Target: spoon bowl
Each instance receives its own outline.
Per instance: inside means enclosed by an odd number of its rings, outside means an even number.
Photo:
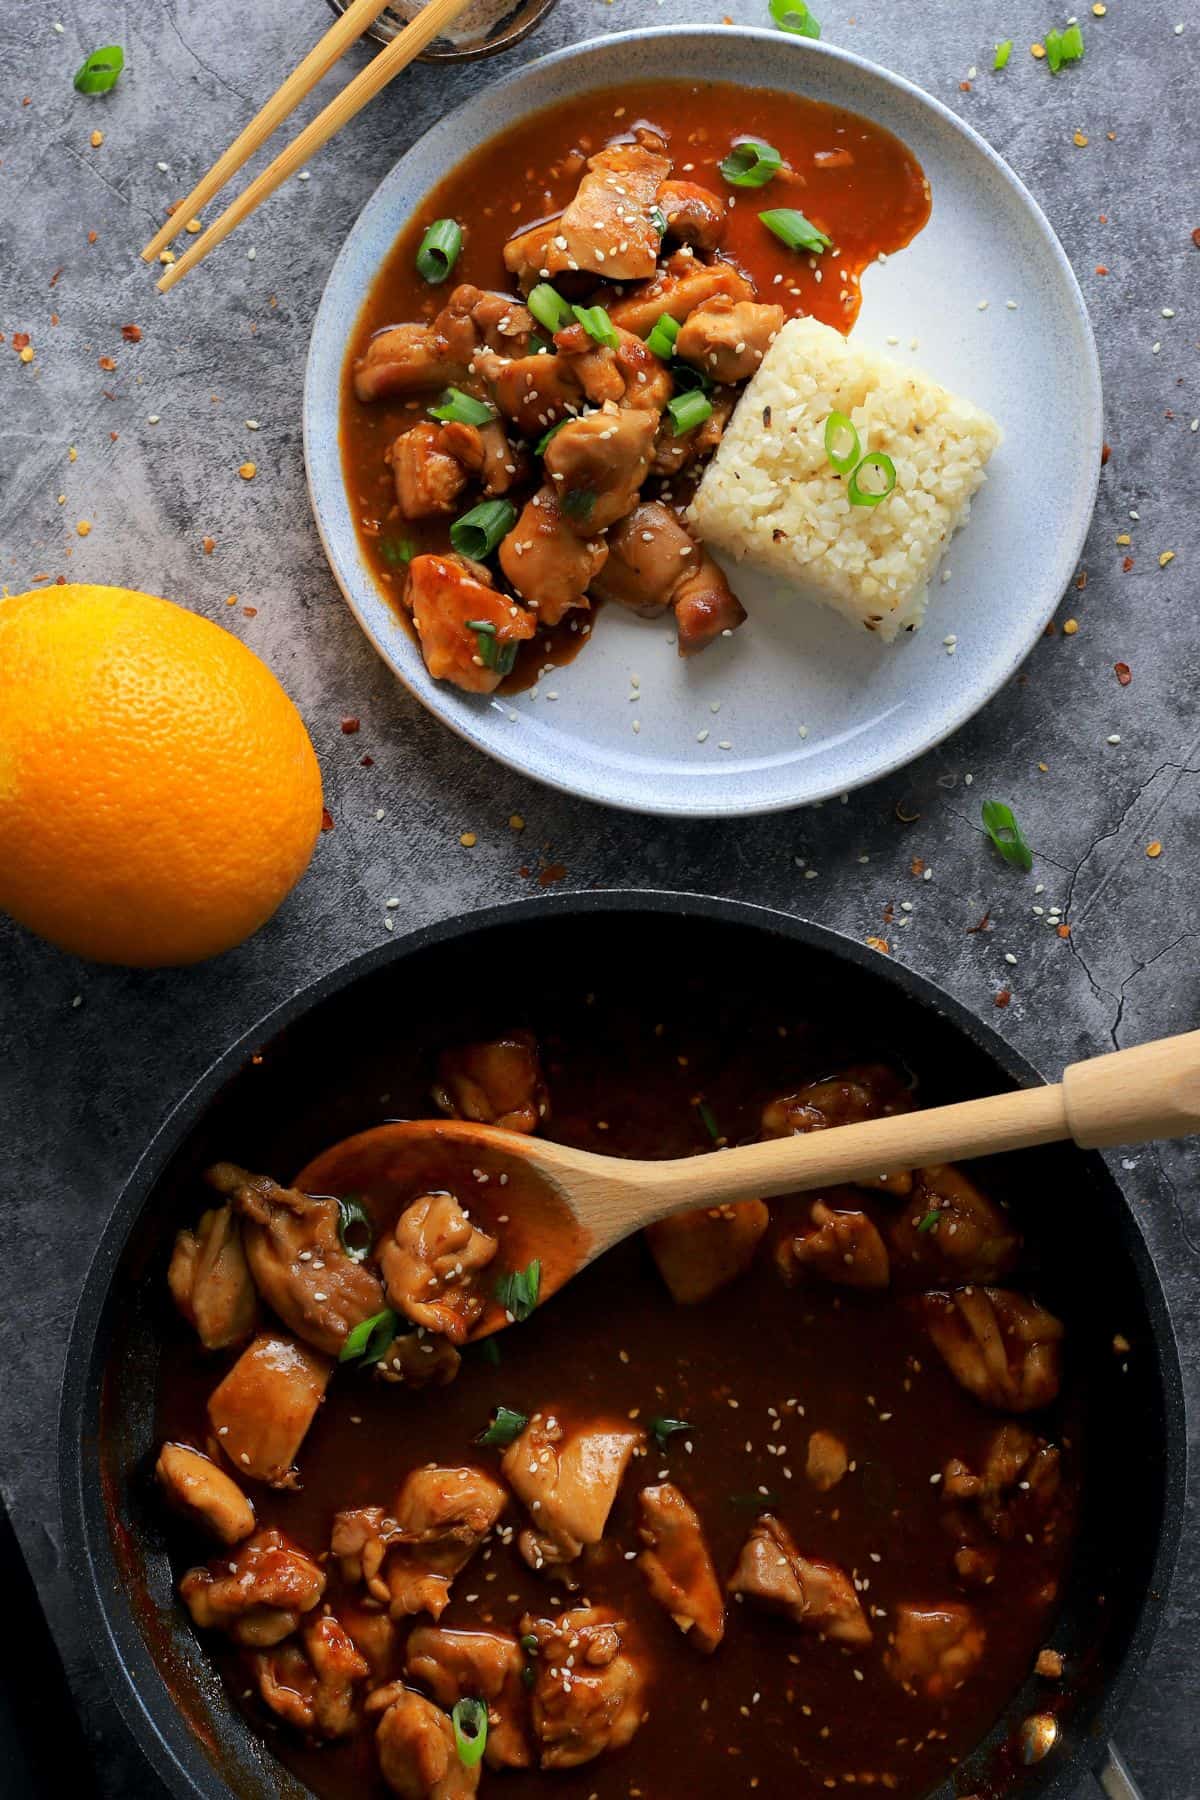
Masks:
[[[556,4],[556,0],[514,0],[512,7],[486,31],[467,35],[466,21],[460,21],[455,30],[455,36],[435,38],[416,60],[440,62],[474,61],[494,55],[513,46],[528,36]],[[387,45],[403,30],[407,16],[414,16],[419,7],[414,5],[410,11],[402,4],[386,9],[364,34],[380,45]],[[348,0],[328,0],[332,10],[340,14],[345,11]]]

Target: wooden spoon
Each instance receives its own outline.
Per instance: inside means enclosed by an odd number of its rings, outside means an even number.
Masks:
[[[493,1224],[501,1236],[503,1266],[517,1269],[536,1256],[541,1264],[540,1299],[545,1299],[593,1260],[636,1230],[678,1212],[877,1178],[882,1174],[1067,1140],[1089,1149],[1184,1136],[1200,1129],[1200,1030],[1070,1065],[1059,1083],[672,1160],[626,1160],[570,1148],[552,1141],[458,1120],[396,1122],[363,1133],[320,1155],[297,1179],[304,1190],[369,1191],[374,1200],[406,1202],[420,1192],[424,1169]],[[507,1323],[499,1309],[490,1306],[477,1337]]]

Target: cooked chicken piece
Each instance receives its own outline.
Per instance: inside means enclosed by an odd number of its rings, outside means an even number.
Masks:
[[[898,1075],[882,1064],[856,1066],[825,1080],[811,1083],[767,1103],[762,1114],[761,1134],[764,1138],[783,1137],[872,1118],[890,1116],[914,1110],[913,1095]],[[857,1186],[881,1188],[898,1196],[911,1193],[914,1179],[910,1170],[882,1174],[875,1180],[860,1179]]]
[[[890,1674],[907,1690],[931,1700],[941,1700],[961,1687],[979,1663],[986,1645],[986,1634],[969,1607],[959,1602],[949,1602],[932,1609],[901,1602],[893,1609],[889,1648],[883,1661]]]
[[[476,1277],[495,1257],[499,1242],[474,1226],[454,1196],[443,1193],[424,1196],[408,1206],[396,1222],[392,1239],[385,1243],[379,1255],[389,1301],[418,1326],[444,1335],[455,1345],[462,1344],[482,1315],[486,1301]]]
[[[375,1372],[382,1380],[418,1389],[431,1385],[446,1386],[457,1377],[462,1361],[460,1354],[444,1336],[419,1329],[397,1335],[375,1367]]]
[[[582,325],[576,324],[556,333],[555,343],[559,353],[570,358],[570,365],[588,401],[598,407],[610,402],[618,406],[660,412],[671,398],[674,388],[672,376],[659,358],[634,334],[624,330],[618,332],[619,342],[615,349],[597,344]]]
[[[196,1330],[206,1349],[220,1349],[238,1342],[254,1333],[257,1315],[257,1295],[244,1252],[240,1225],[230,1204],[204,1212],[194,1232],[185,1228],[177,1234],[168,1271],[168,1284],[177,1308]]]
[[[426,1685],[439,1705],[449,1711],[461,1697],[474,1697],[486,1702],[488,1709],[488,1733],[484,1757],[491,1768],[529,1767],[533,1759],[526,1732],[525,1657],[515,1638],[491,1631],[451,1630],[435,1627],[418,1627],[409,1635],[406,1652],[406,1673],[410,1679]]]
[[[995,1579],[998,1565],[997,1553],[993,1548],[962,1544],[955,1552],[952,1561],[954,1572],[961,1585],[968,1589],[978,1589],[990,1586]]]
[[[521,1619],[521,1634],[537,1640],[537,1657],[531,1707],[533,1728],[540,1750],[540,1765],[544,1770],[575,1768],[605,1751],[620,1749],[632,1739],[644,1715],[645,1674],[627,1648],[628,1625],[605,1607],[581,1607],[565,1611],[553,1619],[540,1619],[528,1614]]]
[[[355,1260],[343,1248],[339,1231],[341,1212],[336,1199],[283,1188],[266,1176],[254,1175],[232,1164],[220,1163],[207,1170],[206,1180],[219,1192],[229,1197],[242,1219],[246,1256],[260,1295],[287,1327],[316,1348],[336,1357],[351,1329],[383,1309],[383,1292],[377,1276],[364,1262]]]
[[[783,324],[785,315],[782,306],[718,296],[688,314],[675,342],[675,356],[703,370],[713,382],[734,383],[747,380],[756,371]]]
[[[708,264],[701,262],[687,249],[670,256],[664,270],[647,282],[612,303],[607,309],[614,325],[645,339],[664,313],[681,324],[694,309],[722,295],[734,300],[753,299],[755,291],[753,285],[731,264],[718,260]]]
[[[526,307],[507,293],[482,290],[470,284],[461,284],[450,296],[449,307],[469,316],[478,338],[487,349],[509,356],[525,355],[529,348],[529,339],[535,328],[533,318]]]
[[[356,397],[363,403],[460,383],[465,379],[470,352],[457,352],[438,328],[440,321],[432,326],[419,323],[407,323],[385,329],[371,338],[364,356],[355,367],[354,382]]]
[[[262,1700],[288,1724],[314,1738],[327,1742],[348,1735],[357,1725],[355,1684],[366,1679],[371,1669],[340,1622],[331,1615],[314,1618],[303,1627],[301,1644],[292,1640],[256,1654],[253,1659],[255,1674]]]
[[[520,1435],[505,1450],[501,1465],[503,1475],[532,1516],[535,1525],[521,1534],[520,1552],[533,1568],[575,1560],[585,1546],[599,1543],[612,1505],[634,1449],[645,1440],[642,1429],[623,1420],[600,1420],[581,1426],[563,1426],[552,1414],[534,1413]]]
[[[482,1764],[465,1764],[458,1755],[452,1720],[430,1701],[397,1681],[370,1694],[363,1709],[368,1716],[380,1715],[375,1739],[381,1773],[389,1788],[404,1800],[468,1800],[477,1792]]]
[[[720,636],[728,636],[746,620],[746,611],[730,588],[723,572],[711,556],[702,550],[694,568],[690,563],[687,572],[675,591],[673,602],[676,619],[678,652],[681,658],[696,654]]]
[[[572,359],[550,352],[508,359],[482,351],[475,359],[475,369],[488,383],[494,403],[525,437],[539,441],[549,429],[564,418],[581,410],[584,400]]]
[[[256,1520],[253,1506],[233,1479],[205,1455],[191,1447],[174,1443],[164,1443],[157,1460],[155,1473],[168,1498],[178,1511],[227,1545],[236,1544],[254,1531]]]
[[[787,1279],[798,1268],[838,1285],[864,1289],[880,1289],[888,1287],[890,1275],[888,1254],[880,1233],[862,1210],[836,1210],[818,1199],[811,1208],[812,1229],[783,1242],[779,1248],[779,1266]]]
[[[208,1399],[208,1418],[224,1453],[238,1471],[280,1489],[299,1486],[294,1460],[320,1404],[334,1367],[330,1361],[304,1345],[280,1334],[262,1333],[252,1341]]]
[[[521,1028],[494,1039],[463,1045],[442,1052],[432,1093],[439,1110],[448,1116],[519,1132],[534,1133],[549,1116],[549,1097],[540,1063],[537,1043],[532,1033]]]
[[[743,1594],[774,1611],[780,1611],[802,1629],[851,1648],[862,1648],[871,1641],[872,1633],[850,1578],[835,1564],[802,1556],[781,1521],[765,1512],[756,1522],[744,1544],[737,1566],[728,1584],[730,1593]]]
[[[405,595],[429,673],[436,679],[445,679],[466,692],[491,693],[500,684],[509,649],[534,636],[537,624],[531,615],[495,587],[490,574],[483,566],[456,555],[422,554],[411,561]],[[484,638],[491,647],[486,654],[479,646]]]
[[[681,552],[693,557],[696,552],[694,543],[670,509],[657,502],[643,502],[612,528],[607,539],[608,558],[590,586],[595,597],[622,605],[644,617],[655,617],[665,612],[682,574]]]
[[[653,276],[661,239],[652,215],[660,186],[672,167],[669,159],[641,145],[615,145],[589,158],[577,195],[559,216],[516,234],[504,247],[505,266],[517,275],[524,290],[565,271],[587,271],[612,281],[640,280]]]
[[[502,423],[497,419],[488,424],[476,426],[459,421],[450,421],[442,425],[440,441],[442,448],[480,481],[485,494],[491,497],[505,495],[527,472],[528,458],[524,448],[517,449],[509,441]]]
[[[916,1170],[913,1197],[892,1222],[889,1233],[892,1252],[899,1273],[914,1270],[927,1280],[994,1281],[1011,1271],[1019,1257],[1021,1239],[1003,1210],[981,1193],[961,1170],[951,1164]]]
[[[629,408],[619,410],[615,407],[567,421],[547,444],[542,463],[547,480],[555,489],[560,511],[578,536],[590,539],[632,510],[637,503],[639,490],[648,472],[657,422],[655,413]]]
[[[1048,1405],[1057,1396],[1060,1380],[1062,1322],[1025,1296],[996,1287],[967,1287],[950,1292],[931,1292],[921,1296],[920,1305],[928,1332],[956,1380],[986,1406],[1019,1414]]]
[[[339,1617],[341,1624],[368,1665],[371,1686],[391,1681],[397,1672],[398,1628],[388,1612],[369,1600],[361,1603],[344,1599],[339,1602]]]
[[[769,1223],[769,1210],[763,1201],[753,1200],[699,1209],[669,1217],[646,1228],[644,1234],[648,1247],[674,1299],[681,1304],[698,1304],[741,1275],[749,1266]]]
[[[704,1652],[714,1651],[724,1636],[725,1618],[723,1597],[698,1515],[681,1491],[671,1483],[643,1489],[639,1495],[639,1536],[647,1548],[638,1556],[638,1564],[645,1575],[653,1598],[666,1610],[691,1643]]]
[[[679,436],[674,435],[673,422],[668,415],[660,421],[652,464],[652,474],[671,477],[715,453],[739,397],[732,389],[717,387],[708,395],[713,412],[698,427]]]
[[[1058,1494],[1061,1478],[1061,1458],[1058,1448],[1016,1424],[1004,1424],[995,1431],[987,1450],[982,1470],[976,1474],[962,1459],[952,1458],[943,1469],[942,1498],[951,1505],[970,1504],[993,1536],[1010,1539],[1017,1531],[1018,1510],[1044,1510]]]
[[[714,191],[690,181],[673,179],[665,181],[659,189],[658,204],[666,220],[668,236],[703,250],[715,250],[723,238],[726,224],[726,210],[724,202]]]
[[[850,1464],[845,1444],[834,1434],[823,1430],[815,1430],[809,1436],[806,1464],[806,1477],[819,1492],[828,1492],[842,1480]]]
[[[444,427],[423,420],[396,437],[389,454],[400,515],[409,520],[455,513],[457,500],[467,483],[467,471],[444,444]]]
[[[263,1530],[237,1548],[233,1556],[214,1560],[185,1572],[178,1589],[198,1629],[222,1629],[238,1643],[252,1648],[273,1646],[298,1628],[302,1617],[314,1609],[325,1591],[325,1576],[317,1565],[275,1528]]]
[[[504,1488],[481,1470],[469,1467],[425,1467],[408,1474],[390,1516],[375,1506],[338,1513],[334,1520],[330,1549],[340,1560],[344,1580],[365,1585],[371,1597],[387,1605],[393,1620],[424,1610],[437,1620],[449,1602],[451,1583],[475,1553],[502,1513],[508,1498]]]
[[[588,608],[587,588],[607,560],[608,550],[602,536],[580,537],[558,504],[557,489],[543,485],[526,504],[516,524],[501,542],[498,558],[506,580],[536,614],[540,624],[556,625],[571,608]]]

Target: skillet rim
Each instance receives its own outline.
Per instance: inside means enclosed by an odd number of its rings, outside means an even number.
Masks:
[[[90,1651],[97,1661],[122,1722],[168,1791],[191,1800],[229,1800],[234,1791],[209,1760],[170,1692],[135,1619],[120,1620],[123,1647],[110,1613],[121,1597],[100,1483],[85,1493],[86,1442],[93,1436],[104,1370],[96,1356],[113,1278],[159,1180],[207,1108],[252,1054],[327,1001],[392,964],[480,932],[552,916],[674,914],[775,935],[879,977],[913,1005],[942,1018],[1020,1088],[1045,1084],[1045,1076],[994,1029],[926,975],[891,960],[831,927],[759,903],[680,890],[610,888],[522,898],[431,921],[342,964],[293,992],[220,1054],[169,1111],[136,1162],[96,1244],[72,1323],[62,1386],[57,1450],[65,1561]],[[1083,1774],[1104,1766],[1107,1741],[1152,1650],[1167,1602],[1181,1544],[1188,1462],[1185,1406],[1178,1344],[1164,1290],[1132,1206],[1098,1151],[1078,1151],[1086,1169],[1117,1198],[1114,1221],[1148,1315],[1161,1385],[1164,1429],[1163,1501],[1152,1568],[1128,1639],[1093,1708],[1088,1729],[1040,1790],[1042,1800],[1070,1800]],[[929,1800],[950,1793],[942,1786]]]

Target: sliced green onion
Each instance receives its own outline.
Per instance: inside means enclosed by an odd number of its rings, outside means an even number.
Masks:
[[[367,1362],[379,1362],[397,1335],[399,1320],[398,1314],[389,1308],[355,1325],[348,1334],[339,1352],[339,1363],[360,1360]]]
[[[488,1732],[488,1709],[483,1702],[475,1698],[460,1698],[451,1710],[451,1715],[457,1752],[461,1764],[466,1767],[473,1767],[479,1763],[484,1753]]]
[[[494,499],[482,502],[453,522],[449,532],[451,543],[456,552],[473,560],[482,561],[495,550],[516,521],[517,509],[507,500]]]
[[[491,1424],[475,1439],[479,1444],[491,1447],[508,1446],[521,1434],[528,1422],[528,1416],[502,1405],[497,1407]]]
[[[798,210],[781,208],[761,212],[758,217],[765,226],[791,249],[808,251],[816,255],[832,247],[832,240],[815,226]]]
[[[416,547],[410,539],[389,538],[382,538],[379,543],[380,554],[386,562],[394,566],[409,564],[416,553]]]
[[[571,309],[576,319],[595,342],[607,348],[617,348],[620,341],[618,334],[605,308],[599,305],[588,307],[574,305]]]
[[[569,418],[563,418],[545,432],[535,446],[535,454],[539,456],[544,455],[546,448],[555,435],[569,422]]]
[[[463,239],[461,229],[455,220],[444,218],[436,221],[428,228],[420,244],[415,261],[417,271],[425,281],[433,285],[439,285],[447,279],[461,251]]]
[[[668,219],[662,208],[656,205],[650,209],[650,221],[660,238],[664,237],[668,230]]]
[[[703,1100],[698,1100],[696,1104],[697,1114],[713,1142],[718,1142],[722,1135],[711,1107]]]
[[[1026,872],[1032,868],[1032,854],[1022,835],[1011,808],[1002,802],[986,801],[982,805],[981,814],[984,827],[992,842],[1005,861]]]
[[[677,394],[698,390],[703,393],[709,392],[713,385],[711,378],[702,370],[691,364],[678,360],[672,360],[670,368]]]
[[[597,495],[590,489],[583,488],[566,492],[559,501],[561,511],[569,517],[579,521],[587,520],[593,510]]]
[[[780,1496],[775,1490],[760,1491],[747,1493],[732,1493],[729,1497],[730,1504],[742,1508],[752,1508],[762,1512],[767,1511],[779,1504]]]
[[[477,642],[477,652],[484,667],[494,670],[503,676],[510,673],[514,665],[518,647],[518,640],[499,641],[496,624],[489,620],[466,621],[467,627],[475,633]]]
[[[668,313],[662,313],[644,342],[651,352],[665,361],[670,360],[681,328],[680,323]]]
[[[75,90],[84,94],[107,93],[116,83],[124,67],[125,61],[123,49],[117,45],[111,45],[93,51],[85,60],[72,79]]]
[[[895,490],[897,478],[894,462],[885,452],[873,451],[864,456],[854,469],[847,486],[847,497],[851,505],[875,507]],[[860,480],[863,471],[869,469],[878,471],[884,479],[886,485],[879,489],[868,489],[863,487]]]
[[[827,459],[838,474],[845,475],[851,473],[859,463],[862,453],[858,431],[849,417],[840,411],[835,411],[830,414],[825,426],[824,443]],[[845,444],[845,448],[838,450],[839,441]]]
[[[1060,70],[1064,59],[1062,49],[1062,35],[1057,29],[1046,32],[1044,43],[1047,63],[1051,73],[1056,75]]]
[[[494,1367],[499,1367],[501,1362],[501,1353],[498,1345],[494,1337],[489,1337],[482,1340],[479,1345],[480,1354],[487,1363]]]
[[[494,410],[484,402],[455,387],[446,388],[440,397],[438,405],[427,408],[432,418],[445,422],[459,422],[474,426],[482,426],[492,422],[497,416]]]
[[[933,1208],[920,1220],[916,1228],[919,1234],[926,1234],[930,1232],[936,1227],[939,1217],[939,1209]]]
[[[668,404],[667,410],[671,416],[673,435],[680,436],[700,426],[712,415],[713,406],[704,393],[694,389],[673,397]]]
[[[1013,39],[1008,39],[996,44],[993,65],[993,71],[1003,70],[1008,64],[1013,47]]]
[[[536,285],[529,295],[526,303],[534,318],[552,334],[571,324],[574,315],[571,305],[548,283],[543,282]]]
[[[520,1647],[527,1656],[534,1656],[538,1653],[539,1641],[535,1633],[526,1633],[521,1636],[519,1640]]]
[[[541,1279],[541,1260],[535,1259],[525,1269],[506,1272],[496,1286],[495,1295],[501,1306],[515,1322],[521,1322],[528,1318],[538,1303]]]
[[[370,1253],[373,1239],[373,1223],[359,1196],[354,1194],[340,1197],[337,1201],[339,1212],[338,1232],[343,1251],[349,1259],[355,1262],[363,1262]],[[366,1232],[366,1243],[351,1243],[349,1234],[353,1232]]]
[[[520,1637],[519,1644],[526,1657],[521,1673],[522,1682],[526,1688],[532,1688],[536,1678],[535,1661],[539,1648],[539,1641],[535,1633],[526,1633]]]
[[[1080,27],[1077,22],[1071,24],[1062,32],[1060,42],[1061,61],[1064,63],[1077,61],[1081,59],[1084,53],[1084,44]]]
[[[765,141],[752,138],[744,138],[735,142],[726,156],[718,165],[719,172],[725,181],[732,186],[751,189],[763,187],[770,181],[782,165],[781,153]]]
[[[692,1425],[687,1421],[663,1417],[654,1417],[649,1422],[649,1428],[660,1449],[665,1452],[668,1447],[668,1440],[675,1433],[693,1430]]]
[[[777,28],[793,34],[819,40],[822,28],[803,0],[770,0],[769,9],[770,15]]]

